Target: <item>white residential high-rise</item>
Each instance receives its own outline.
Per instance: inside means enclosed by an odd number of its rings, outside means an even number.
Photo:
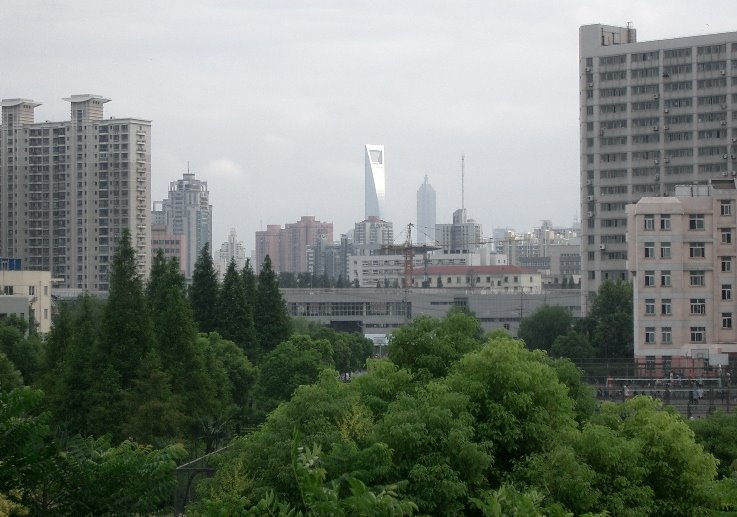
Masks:
[[[129,230],[140,274],[145,277],[150,270],[150,250],[151,124],[148,120],[103,118],[103,105],[110,100],[100,96],[85,94],[64,99],[71,104],[71,119],[67,121],[35,123],[33,110],[41,104],[27,99],[6,99],[2,101],[2,122],[0,136],[0,256],[21,259],[25,270],[50,271],[53,278],[63,280],[56,285],[62,288],[99,292],[108,291],[110,266],[123,230]]]
[[[202,249],[207,243],[210,247],[210,254],[214,253],[212,246],[212,206],[209,202],[209,192],[207,186],[207,182],[196,179],[195,174],[188,172],[184,174],[182,179],[170,183],[168,194],[168,198],[162,201],[163,220],[170,234],[184,237],[184,254],[182,258],[182,268],[187,279],[191,279],[196,261]]]
[[[464,208],[454,211],[452,224],[437,224],[435,235],[437,245],[443,249],[436,253],[445,254],[468,254],[476,252],[484,246],[483,232],[481,224],[476,222],[472,219],[468,219],[466,209]]]
[[[246,254],[243,242],[237,239],[236,230],[231,228],[227,241],[221,244],[215,264],[216,269],[221,280],[224,276],[231,261],[234,262],[238,271],[242,271],[246,263]]]
[[[432,186],[429,184],[427,175],[425,175],[424,182],[417,191],[417,243],[435,244],[436,206],[436,193]]]
[[[598,25],[581,26],[579,66],[580,88],[580,187],[582,222],[582,278],[583,312],[589,310],[592,297],[603,280],[628,279],[625,206],[645,196],[672,196],[678,184],[694,183],[737,175],[737,32],[642,42],[637,42],[635,28]]]
[[[384,146],[367,144],[365,147],[365,219],[372,217],[376,217],[380,219],[384,216],[385,186],[385,171]]]

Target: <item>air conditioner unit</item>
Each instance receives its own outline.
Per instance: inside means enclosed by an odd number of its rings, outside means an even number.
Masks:
[[[727,154],[723,154],[723,159],[727,159],[728,157],[728,155]]]
[[[665,108],[664,111],[664,113],[669,113],[669,109],[667,108]]]
[[[727,109],[727,105],[726,104],[722,104],[721,107],[721,109]]]
[[[606,245],[604,244],[600,244],[599,246],[599,250],[603,250],[602,251],[606,250]]]
[[[592,218],[594,214],[593,213],[592,211],[588,211],[587,213],[587,217],[590,218]]]
[[[590,186],[591,184],[592,186],[592,181],[591,179],[587,179],[586,181],[586,185]]]
[[[726,126],[727,124],[728,123],[724,120],[723,120],[719,123],[723,126]]]
[[[733,143],[737,143],[737,137],[733,137],[732,140]]]
[[[654,162],[655,165],[658,165],[659,164],[659,160],[657,159],[655,159]]]
[[[726,70],[720,70],[720,74],[722,75],[726,75]]]
[[[587,82],[587,88],[591,89],[592,87],[593,89],[594,84],[593,82],[589,82],[588,84]]]
[[[737,155],[733,154],[731,154],[730,157],[733,161],[734,160],[737,158]]]
[[[590,73],[592,71],[591,67],[585,67],[585,72]]]
[[[669,163],[670,161],[670,157],[665,157],[664,159],[664,163]]]
[[[603,136],[605,133],[603,129],[600,129],[599,134],[601,136]]]
[[[654,177],[655,180],[659,180],[660,179],[660,175],[658,174],[657,173]]]
[[[588,201],[594,201],[594,196],[592,195],[590,195],[587,197]]]
[[[663,129],[664,131],[668,131],[669,130],[669,126],[664,126]]]
[[[737,171],[731,171],[731,175],[733,176],[737,176]]]
[[[655,100],[659,99],[659,94],[655,93],[653,96],[653,99],[657,99]]]
[[[657,131],[659,130],[659,126],[656,125],[652,127],[653,131]]]
[[[726,176],[724,177],[728,176],[728,172],[727,171],[723,171],[722,174],[722,176]]]

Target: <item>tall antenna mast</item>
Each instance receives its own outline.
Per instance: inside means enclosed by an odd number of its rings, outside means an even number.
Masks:
[[[461,162],[461,174],[462,186],[461,184],[462,190],[462,207],[461,205],[462,210],[465,209],[465,196],[464,183],[465,171],[464,167],[465,157],[462,153]]]

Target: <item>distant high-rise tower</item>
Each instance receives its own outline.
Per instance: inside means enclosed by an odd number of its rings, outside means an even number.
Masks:
[[[592,298],[604,280],[628,280],[628,258],[627,236],[638,229],[628,227],[625,206],[637,202],[641,197],[673,196],[677,185],[700,183],[737,175],[737,130],[734,123],[737,119],[737,82],[733,78],[737,70],[737,32],[637,42],[635,28],[594,24],[583,26],[579,29],[580,133],[580,184],[582,244],[581,256],[583,313],[588,312]],[[665,263],[655,263],[654,270],[671,268]]]
[[[196,179],[194,173],[186,172],[181,179],[170,183],[168,198],[162,202],[163,216],[168,232],[173,235],[180,235],[185,237],[184,252],[182,259],[182,268],[187,279],[191,280],[196,260],[205,244],[209,244],[212,255],[212,207],[209,203],[209,192],[207,186],[207,182]]]
[[[59,279],[58,287],[95,292],[108,292],[110,268],[123,231],[129,232],[139,274],[146,277],[150,268],[150,247],[151,121],[130,118],[103,118],[103,106],[109,99],[96,95],[73,95],[65,100],[70,103],[71,119],[57,122],[34,122],[34,110],[40,103],[25,99],[3,99],[2,105],[0,172],[0,256],[22,259],[24,269],[51,272],[52,277]]]
[[[432,186],[429,184],[427,175],[425,175],[424,182],[420,187],[417,192],[417,242],[435,244],[436,209],[436,193]]]
[[[365,147],[365,218],[375,217],[382,218],[384,215],[385,187],[385,175],[384,146],[367,144]]]

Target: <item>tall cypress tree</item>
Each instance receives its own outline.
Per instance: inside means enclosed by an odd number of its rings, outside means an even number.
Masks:
[[[247,338],[245,350],[247,356],[252,362],[258,356],[259,348],[258,338],[256,333],[254,319],[254,310],[256,302],[256,278],[249,258],[247,260],[241,275],[246,298],[245,314]]]
[[[209,244],[205,243],[199,255],[194,267],[192,282],[189,292],[189,297],[197,326],[200,332],[208,333],[217,329],[219,320],[217,312],[217,304],[219,289],[217,274],[214,268],[213,261],[210,253]]]
[[[232,259],[225,274],[217,306],[219,318],[218,330],[222,337],[232,341],[245,350],[248,344],[249,334],[249,326],[246,320],[247,304],[246,290],[243,281],[236,268],[235,263]]]
[[[261,353],[265,354],[271,351],[281,342],[287,339],[290,333],[290,325],[286,305],[279,290],[277,276],[272,269],[270,258],[267,254],[258,278],[256,293],[256,303],[254,309],[254,321],[261,348]]]
[[[108,301],[103,318],[103,338],[100,343],[99,352],[97,359],[100,367],[110,365],[119,375],[122,388],[129,387],[141,361],[152,348],[154,339],[151,321],[143,290],[142,281],[137,271],[135,254],[132,247],[128,230],[124,230],[113,259],[110,276]]]

